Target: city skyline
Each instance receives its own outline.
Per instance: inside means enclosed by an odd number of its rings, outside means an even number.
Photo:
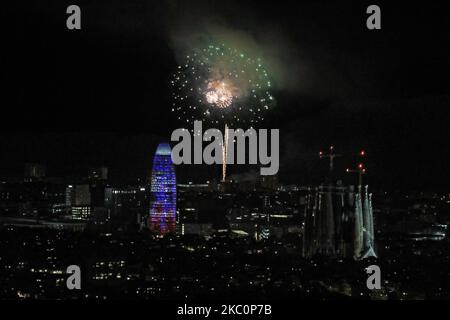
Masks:
[[[0,134],[0,300],[58,300],[99,301],[146,300],[150,311],[171,304],[163,313],[168,319],[199,311],[198,316],[219,315],[218,302],[226,313],[240,310],[249,315],[263,305],[264,316],[280,316],[278,303],[291,305],[300,314],[305,300],[450,300],[450,108],[448,20],[449,4],[440,1],[424,5],[360,2],[356,4],[338,2],[221,0],[120,0],[71,3],[53,0],[42,3],[13,2],[6,4],[2,19],[7,26],[0,53],[2,88],[2,124]],[[307,303],[309,308],[335,310]]]

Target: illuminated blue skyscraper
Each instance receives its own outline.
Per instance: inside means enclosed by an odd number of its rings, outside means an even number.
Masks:
[[[150,209],[149,224],[149,229],[163,235],[170,232],[175,231],[176,223],[176,180],[175,169],[171,157],[171,149],[168,143],[162,143],[158,145],[153,161],[153,164],[151,176],[151,193],[152,197]]]

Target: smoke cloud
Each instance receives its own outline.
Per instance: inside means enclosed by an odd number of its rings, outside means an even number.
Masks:
[[[206,2],[210,5],[190,4],[174,1],[166,23],[169,31],[170,46],[174,51],[177,61],[182,64],[184,56],[199,48],[205,48],[211,44],[222,44],[243,52],[255,59],[260,58],[268,73],[275,90],[302,90],[301,78],[308,75],[310,71],[306,65],[301,65],[299,58],[299,53],[294,44],[280,30],[276,25],[259,23],[256,17],[247,17],[243,19],[239,13],[247,15],[248,11],[243,8],[240,12],[239,5],[233,4],[236,16],[229,16],[227,10],[223,8],[227,4],[215,2]]]

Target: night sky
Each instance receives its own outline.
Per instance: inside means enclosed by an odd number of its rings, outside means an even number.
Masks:
[[[47,1],[43,2],[21,1],[2,6],[2,47],[0,54],[2,89],[1,101],[2,113],[0,140],[0,176],[21,175],[24,162],[33,161],[47,163],[49,175],[81,174],[90,165],[108,165],[113,178],[144,177],[151,166],[152,155],[158,142],[169,139],[171,131],[180,126],[170,111],[168,78],[177,66],[177,60],[186,50],[210,40],[225,41],[257,54],[268,62],[275,84],[273,93],[277,101],[264,126],[281,129],[280,179],[287,183],[315,183],[323,164],[317,161],[317,152],[331,144],[347,155],[364,147],[369,157],[367,162],[369,183],[385,189],[447,190],[450,176],[449,118],[450,94],[450,59],[448,6],[445,2],[380,4],[382,14],[382,30],[369,31],[365,24],[367,3],[310,2],[256,1],[117,1]],[[77,3],[82,9],[82,31],[66,30],[66,6]],[[341,160],[341,166],[350,166],[355,161],[349,156]]]

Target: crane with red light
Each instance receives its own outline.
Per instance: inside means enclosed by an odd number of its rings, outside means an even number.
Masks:
[[[346,170],[347,173],[358,173],[358,187],[361,188],[362,186],[362,177],[366,172],[366,168],[365,168],[363,163],[361,162],[360,162],[357,167],[356,169],[352,169],[348,168]],[[361,150],[358,155],[362,157],[364,157],[366,156],[366,152],[363,150]]]
[[[320,159],[329,158],[329,168],[331,174],[334,168],[334,158],[343,156],[340,154],[338,154],[334,153],[334,146],[330,146],[329,151],[330,152],[326,154],[321,151],[319,153],[319,157]]]

